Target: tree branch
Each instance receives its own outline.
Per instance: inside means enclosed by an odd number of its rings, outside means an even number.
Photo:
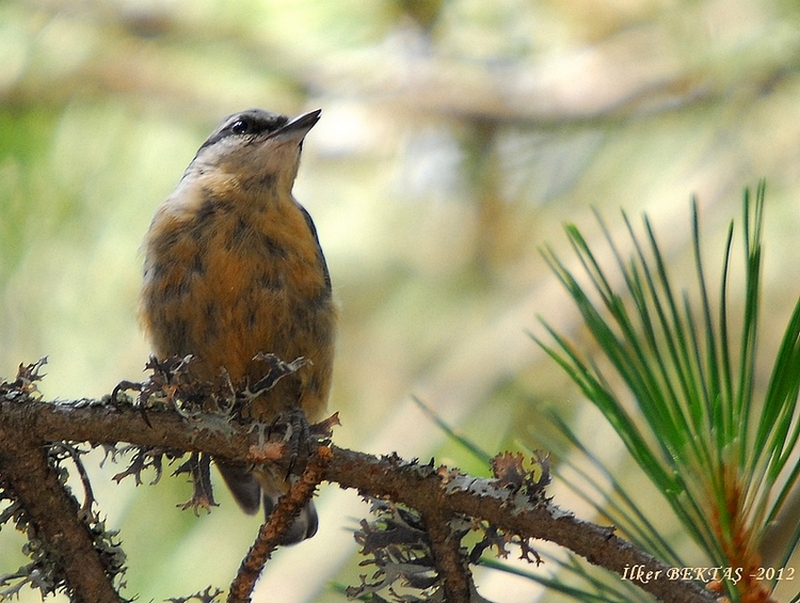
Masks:
[[[501,530],[527,538],[547,540],[569,549],[594,564],[623,575],[625,569],[638,565],[646,571],[659,571],[665,577],[670,567],[614,534],[614,529],[584,521],[550,503],[532,507],[524,501],[515,500],[508,491],[497,488],[490,479],[474,478],[460,474],[452,481],[431,467],[405,461],[395,456],[379,457],[334,447],[334,452],[326,478],[346,488],[356,488],[362,493],[404,503],[420,511],[424,516],[428,513],[462,515],[482,519]],[[636,585],[663,601],[671,603],[712,603],[716,598],[713,594],[695,583],[660,579]]]
[[[11,400],[0,398],[0,440],[2,446],[0,474],[9,481],[25,506],[42,521],[43,535],[67,566],[81,566],[81,572],[66,574],[74,591],[96,587],[104,594],[81,598],[87,601],[119,601],[106,579],[97,586],[98,567],[92,573],[96,582],[87,583],[90,540],[85,536],[65,545],[63,535],[86,531],[75,518],[78,509],[73,501],[67,509],[67,495],[62,488],[42,487],[46,478],[42,442],[87,441],[93,444],[115,444],[122,441],[141,446],[202,452],[231,460],[253,461],[258,448],[257,435],[229,425],[223,416],[203,413],[188,417],[171,410],[148,409],[149,427],[140,411],[130,405],[88,400],[64,403],[43,403],[31,398]],[[395,455],[380,457],[326,445],[311,453],[311,458],[323,454],[328,463],[312,481],[324,479],[367,495],[403,503],[421,512],[438,547],[434,553],[445,564],[452,560],[452,552],[441,544],[459,545],[445,521],[461,515],[483,520],[508,534],[516,534],[524,541],[530,538],[552,541],[605,568],[621,575],[633,566],[642,566],[645,571],[660,571],[663,577],[670,568],[613,533],[615,529],[582,521],[545,499],[534,503],[522,493],[500,487],[497,480],[474,478],[453,470],[405,461]],[[635,584],[667,603],[712,603],[716,597],[697,583],[661,579]],[[448,570],[443,574],[454,601],[464,600],[464,573]],[[27,459],[36,456],[37,480],[24,478],[32,461],[10,461],[10,457]],[[49,518],[58,518],[58,527],[46,528]],[[55,506],[42,507],[51,498]],[[51,493],[57,491],[64,494],[54,497]]]
[[[41,541],[50,564],[56,567],[55,575],[41,577],[50,589],[65,587],[72,599],[90,603],[118,603],[122,601],[113,586],[87,526],[79,517],[81,509],[74,498],[66,491],[48,460],[48,452],[45,439],[30,426],[37,415],[36,410],[47,405],[37,403],[21,405],[5,403],[0,411],[0,443],[0,477],[4,490],[10,491],[24,511],[29,524],[29,537]],[[16,412],[8,412],[8,405],[13,405]],[[59,584],[62,575],[67,584]]]
[[[460,539],[448,525],[450,517],[444,513],[434,510],[429,510],[424,516],[425,526],[430,538],[435,564],[441,575],[447,603],[470,603],[471,595],[474,590],[471,574],[468,569],[467,561],[460,548]]]
[[[247,603],[250,599],[250,595],[263,568],[279,544],[282,537],[290,527],[293,520],[312,497],[316,488],[324,478],[325,468],[330,460],[330,449],[326,447],[319,447],[309,460],[300,480],[292,486],[287,494],[281,498],[279,503],[270,514],[268,521],[261,527],[257,538],[241,565],[236,578],[232,583],[227,601],[231,603]]]

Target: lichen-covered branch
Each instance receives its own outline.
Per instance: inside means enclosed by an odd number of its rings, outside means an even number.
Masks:
[[[565,547],[595,564],[622,575],[626,567],[642,566],[645,571],[659,571],[665,576],[669,567],[615,534],[613,528],[582,521],[548,501],[532,505],[522,493],[515,494],[492,483],[490,479],[476,478],[406,461],[396,456],[379,457],[334,447],[334,453],[326,477],[344,487],[357,489],[362,493],[403,503],[423,513],[435,506],[435,513],[466,516],[484,520],[494,527],[526,539],[531,538],[551,541]],[[660,600],[671,603],[712,603],[716,596],[695,583],[672,581],[664,579],[639,585]]]
[[[471,594],[474,589],[471,573],[468,568],[468,560],[461,550],[460,542],[461,538],[450,528],[449,523],[452,517],[443,512],[439,512],[429,509],[424,516],[426,530],[430,539],[434,562],[443,583],[443,587],[448,603],[471,603]]]
[[[122,601],[113,584],[114,579],[122,570],[123,556],[118,552],[110,551],[111,545],[102,542],[102,535],[92,529],[99,523],[96,517],[85,517],[86,512],[68,492],[48,457],[47,439],[30,426],[36,422],[37,411],[47,406],[33,400],[3,401],[0,411],[0,482],[4,498],[12,498],[16,506],[15,519],[19,525],[26,525],[34,558],[30,569],[44,593],[65,590],[73,599],[88,603],[118,603]]]
[[[310,458],[299,481],[293,484],[286,496],[282,497],[279,504],[271,511],[268,521],[261,528],[255,542],[242,562],[237,575],[231,586],[228,597],[228,603],[247,603],[258,578],[265,564],[279,544],[283,536],[291,526],[292,521],[312,497],[319,483],[324,479],[325,469],[330,459],[330,448],[320,447]]]
[[[306,484],[304,480],[284,509],[276,508],[274,522],[286,521],[322,479],[359,491],[363,495],[401,503],[419,512],[429,535],[436,571],[451,601],[476,600],[466,559],[458,558],[460,537],[452,530],[453,520],[482,522],[522,543],[535,559],[535,551],[527,545],[529,539],[543,539],[559,544],[597,565],[620,574],[635,564],[652,571],[668,569],[660,562],[614,534],[614,529],[582,521],[553,504],[544,493],[545,479],[535,480],[528,474],[516,471],[515,459],[508,457],[495,468],[496,479],[474,478],[447,468],[410,462],[393,455],[378,457],[323,443],[311,446],[308,465],[316,473]],[[0,475],[11,487],[23,507],[37,523],[53,554],[63,562],[65,579],[76,594],[90,588],[95,596],[78,596],[84,601],[119,601],[82,522],[77,519],[79,506],[62,488],[43,485],[52,481],[42,443],[86,440],[93,445],[115,445],[122,441],[154,452],[156,460],[159,454],[197,452],[235,461],[263,462],[264,445],[246,426],[238,428],[218,413],[187,412],[168,406],[148,408],[146,415],[127,401],[115,404],[110,398],[57,403],[41,402],[22,388],[0,388]],[[639,586],[667,603],[712,603],[716,597],[697,583],[654,580]],[[267,553],[256,560],[257,569],[245,575],[256,576],[271,550],[269,543],[280,536],[263,535]],[[244,601],[253,581],[236,594]],[[36,470],[36,479],[25,477]]]

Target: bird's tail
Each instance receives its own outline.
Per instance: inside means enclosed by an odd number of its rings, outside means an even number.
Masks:
[[[298,543],[305,539],[311,538],[317,532],[318,526],[318,516],[313,501],[309,500],[283,536],[281,540],[281,545],[289,545]],[[265,517],[268,518],[274,506],[276,505],[280,495],[272,494],[265,491],[263,498],[265,513]]]

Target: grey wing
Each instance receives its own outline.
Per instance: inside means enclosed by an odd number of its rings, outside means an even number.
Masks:
[[[227,486],[231,492],[234,498],[245,513],[252,515],[256,513],[260,507],[261,503],[261,486],[254,474],[241,465],[229,464],[219,460],[218,458],[214,460]]]

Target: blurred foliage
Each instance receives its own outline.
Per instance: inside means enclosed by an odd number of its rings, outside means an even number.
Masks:
[[[18,364],[50,355],[43,391],[48,398],[102,395],[122,379],[138,379],[149,351],[135,320],[141,265],[139,246],[155,207],[169,194],[200,143],[223,115],[252,105],[288,113],[322,106],[324,117],[308,138],[295,194],[315,218],[342,311],[332,409],[339,410],[343,425],[335,436],[341,446],[463,463],[465,471],[481,470],[412,403],[412,393],[490,453],[522,442],[539,447],[545,408],[559,408],[579,437],[600,442],[608,464],[621,463],[619,448],[557,368],[525,335],[541,313],[555,329],[581,340],[580,320],[536,249],[545,244],[565,248],[560,223],[591,224],[590,208],[648,212],[669,265],[692,267],[688,198],[696,192],[710,250],[723,241],[741,189],[765,176],[771,190],[765,231],[764,315],[759,346],[775,351],[799,289],[794,274],[799,263],[800,197],[800,7],[784,0],[595,0],[302,1],[6,0],[0,7],[0,374],[13,375]],[[225,586],[255,533],[257,519],[243,518],[220,489],[221,507],[200,520],[173,507],[189,493],[181,478],[138,490],[109,483],[114,468],[97,469],[96,494],[129,554],[129,590],[146,600],[201,591],[209,582]],[[340,601],[325,583],[344,572],[343,582],[358,582],[351,532],[364,509],[352,495],[327,489],[320,500],[322,530],[314,540],[276,556],[259,587],[279,601]],[[495,573],[478,580],[487,599],[536,598],[536,587]],[[0,557],[11,560],[21,541],[3,532]],[[559,503],[591,518],[594,509],[565,494]],[[756,388],[765,386],[770,366],[756,366]],[[582,232],[590,245],[603,234],[589,226]]]

